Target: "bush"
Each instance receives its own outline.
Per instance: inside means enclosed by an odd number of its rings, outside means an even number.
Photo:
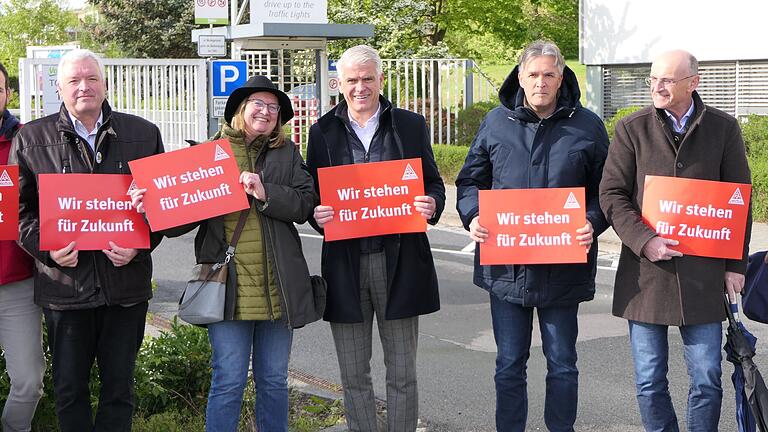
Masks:
[[[479,102],[459,112],[457,118],[457,129],[456,136],[458,144],[464,146],[469,146],[472,142],[483,120],[487,113],[498,105],[498,101],[491,101],[487,102]]]
[[[638,106],[632,106],[619,109],[614,116],[609,119],[605,121],[605,126],[607,130],[610,139],[612,140],[614,136],[616,124],[623,118],[643,108],[644,107]]]
[[[464,163],[469,149],[467,146],[460,146],[436,144],[432,146],[438,169],[445,183],[450,184],[454,184],[457,175]]]
[[[768,220],[768,117],[764,116],[750,115],[741,125],[742,133],[745,143],[752,176],[753,188],[751,197],[754,221],[764,221]]]
[[[174,319],[170,330],[153,339],[146,339],[137,358],[135,374],[135,393],[136,413],[144,417],[168,411],[175,412],[193,412],[199,415],[204,415],[211,376],[211,350],[206,330],[199,327],[180,324]]]

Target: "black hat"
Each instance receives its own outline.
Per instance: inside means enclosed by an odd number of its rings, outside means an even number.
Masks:
[[[252,76],[242,87],[240,87],[234,90],[227,100],[225,108],[225,119],[228,124],[231,124],[231,120],[240,104],[245,99],[252,94],[258,92],[269,92],[275,95],[278,99],[280,107],[280,117],[281,125],[283,125],[293,118],[294,114],[290,99],[284,92],[280,91],[270,79],[265,76]]]

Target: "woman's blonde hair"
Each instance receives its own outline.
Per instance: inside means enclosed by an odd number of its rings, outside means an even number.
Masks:
[[[270,134],[268,148],[277,148],[283,145],[286,139],[280,116],[280,112],[278,112],[278,118],[274,128]],[[239,105],[234,115],[232,116],[231,127],[236,130],[244,134],[245,134],[245,123],[244,112],[246,107],[249,102],[246,97]]]

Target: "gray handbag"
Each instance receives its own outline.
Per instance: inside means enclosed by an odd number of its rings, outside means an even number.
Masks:
[[[231,242],[226,252],[226,256],[223,262],[197,264],[193,267],[191,279],[188,281],[179,301],[178,317],[189,324],[202,325],[223,321],[224,317],[228,264],[234,255],[236,246],[245,224],[250,208],[242,211]]]

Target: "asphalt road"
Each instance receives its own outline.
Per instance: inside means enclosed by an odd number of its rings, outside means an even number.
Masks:
[[[463,231],[439,228],[430,230],[429,235],[440,281],[441,311],[421,318],[418,360],[420,416],[428,431],[494,431],[495,396],[493,378],[495,359],[495,347],[491,327],[488,294],[471,284],[472,256],[462,250],[470,243]],[[578,345],[580,376],[580,404],[576,429],[580,431],[623,432],[642,431],[635,398],[631,356],[626,321],[611,316],[610,312],[615,256],[602,253],[599,262],[597,294],[595,300],[581,305],[579,314],[580,330]],[[176,239],[166,239],[155,253],[155,280],[159,284],[149,310],[167,316],[174,314],[179,295],[193,263],[192,235]],[[295,332],[291,363],[293,374],[333,384],[340,382],[330,329],[326,322],[317,322]],[[540,346],[540,338],[536,329],[528,367],[529,417],[527,431],[546,430],[543,418],[546,365]],[[688,381],[682,356],[681,340],[675,328],[670,333],[670,389],[679,418],[684,423]],[[734,399],[730,375],[733,366],[724,359],[723,372],[724,401],[719,431],[735,431]],[[299,228],[311,272],[319,274],[320,238],[307,225]],[[380,345],[375,342],[372,364],[372,375],[377,396],[384,399],[384,370]],[[762,340],[768,340],[768,326],[746,322],[747,326]],[[758,365],[768,373],[768,364],[758,341]]]

